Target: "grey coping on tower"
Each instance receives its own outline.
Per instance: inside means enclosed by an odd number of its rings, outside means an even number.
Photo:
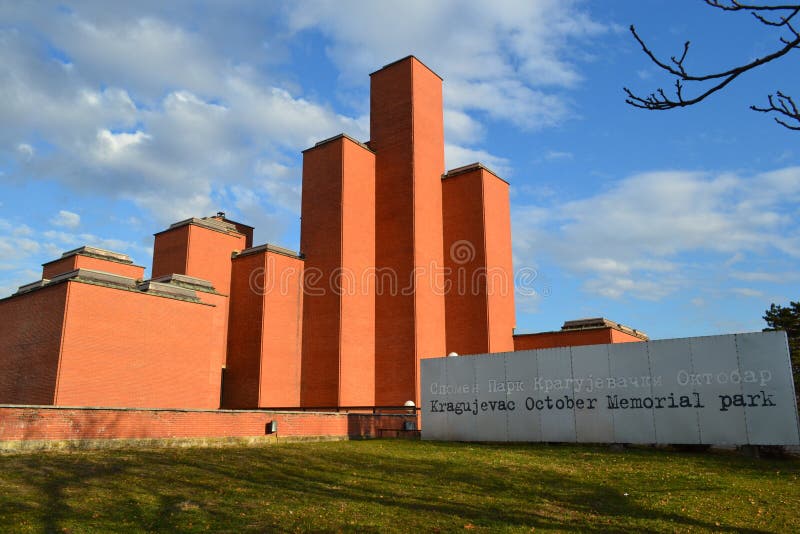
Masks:
[[[483,169],[498,179],[509,185],[509,182],[501,177],[491,169],[479,162],[475,162],[470,164],[447,171],[446,173],[442,175],[442,180],[451,178],[477,170]]]
[[[197,303],[201,303],[194,289],[183,285],[193,283],[204,292],[215,292],[207,281],[181,275],[168,275],[168,283],[150,280],[138,282],[132,278],[96,270],[80,268],[75,270],[58,275],[49,280],[45,279],[21,286],[12,297],[68,281],[88,283],[112,288],[138,292],[154,296],[172,298]]]
[[[382,67],[374,72],[370,73],[370,77],[371,76],[396,64],[404,61],[410,58],[413,58],[441,80],[443,80],[442,77],[427,65],[414,55],[412,54],[387,64]]]
[[[49,285],[69,280],[77,280],[100,283],[125,288],[136,288],[136,281],[132,278],[106,272],[82,268],[58,275],[49,280]]]
[[[213,293],[216,293],[214,286],[210,281],[181,274],[173,273],[150,279],[150,282],[153,282],[163,284],[170,284],[194,290]]]
[[[14,295],[30,292],[40,288],[48,284],[51,281],[47,279],[41,279],[41,280],[20,286]]]
[[[271,252],[299,259],[304,260],[304,255],[300,253],[281,247],[269,244],[261,245],[245,249],[237,253],[233,253],[232,256],[234,258],[266,252]]]
[[[192,289],[169,283],[156,282],[152,280],[147,280],[138,284],[137,287],[142,292],[190,300],[196,300],[197,298],[196,292]]]
[[[603,328],[612,328],[645,340],[649,339],[646,333],[637,330],[622,324],[607,319],[602,317],[588,318],[568,321],[565,321],[560,331],[570,331]]]
[[[340,139],[346,139],[356,144],[372,153],[375,153],[368,145],[344,133],[340,133],[340,134],[324,139],[318,142],[312,147],[307,148],[302,152],[306,152],[317,148],[321,146]]]
[[[215,231],[228,234],[231,233],[239,233],[234,224],[219,220],[212,217],[200,218],[193,217],[171,224],[169,228],[153,235],[157,235],[184,226],[191,225],[195,225]]]
[[[127,254],[120,253],[99,248],[90,246],[87,245],[64,252],[60,258],[45,263],[42,265],[47,265],[75,255],[87,256],[120,263],[133,265],[133,262]]]

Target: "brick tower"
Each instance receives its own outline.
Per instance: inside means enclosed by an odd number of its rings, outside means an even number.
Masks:
[[[303,153],[303,171],[301,249],[306,256],[304,290],[301,405],[308,407],[369,406],[375,405],[375,296],[370,282],[365,276],[375,265],[375,156],[369,148],[344,134],[318,143]]]
[[[443,285],[442,193],[441,178],[444,171],[444,148],[442,79],[412,55],[386,66],[371,74],[370,147],[375,153],[376,259],[377,277],[375,326],[376,340],[375,371],[376,405],[400,405],[409,400],[419,403],[418,372],[420,358],[445,356],[445,307]],[[391,279],[397,284],[393,287],[387,282]]]
[[[444,256],[447,269],[446,316],[447,351],[465,354],[508,352],[514,350],[513,333],[515,322],[514,297],[514,278],[512,262],[509,184],[480,164],[472,164],[449,171],[442,179],[444,238]]]

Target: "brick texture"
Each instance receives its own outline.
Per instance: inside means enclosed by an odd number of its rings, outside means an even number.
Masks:
[[[65,307],[67,296],[67,284],[60,284],[30,293],[11,297],[0,301],[0,386],[0,403],[29,404],[50,404],[54,402]]]
[[[444,171],[444,151],[441,79],[415,58],[409,57],[385,67],[371,75],[370,146],[376,153],[376,268],[394,278],[397,286],[395,290],[382,283],[376,289],[376,403],[380,405],[399,405],[410,399],[419,402],[418,363],[420,358],[445,356],[445,307],[441,276],[443,263],[441,175]]]
[[[38,406],[22,407],[0,406],[0,441],[39,440],[136,439],[251,437],[265,435],[267,422],[276,421],[278,425],[277,437],[304,436],[364,438],[377,437],[381,429],[402,429],[404,420],[414,421],[414,416],[333,413],[246,411],[131,410],[46,407]]]
[[[65,406],[218,408],[220,396],[220,347],[212,326],[216,309],[211,306],[85,283],[71,281],[61,285],[68,287],[59,373],[54,404]]]
[[[514,296],[514,277],[512,261],[509,190],[508,184],[484,168],[477,166],[472,169],[447,177],[442,181],[444,236],[444,258],[447,269],[446,319],[447,353],[469,354],[513,351],[513,331],[515,323]]]
[[[301,259],[264,250],[260,252],[239,256],[233,260],[227,365],[224,382],[223,406],[227,408],[282,407],[300,407],[300,388],[303,294],[301,285],[304,265]]]
[[[303,179],[303,216],[301,226],[301,249],[306,258],[307,272],[303,324],[302,405],[307,406],[372,406],[375,401],[375,297],[372,276],[375,259],[375,155],[367,149],[346,137],[340,136],[304,152]]]
[[[594,328],[583,330],[549,332],[515,335],[513,339],[514,351],[560,347],[629,342],[640,342],[644,340],[612,328]]]
[[[71,256],[48,263],[43,266],[42,278],[47,279],[51,279],[57,275],[69,272],[80,268],[106,272],[141,280],[144,276],[144,267],[140,266],[117,262],[89,256],[76,254]]]

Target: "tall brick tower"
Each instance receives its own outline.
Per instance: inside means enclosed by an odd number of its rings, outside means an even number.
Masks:
[[[508,352],[514,350],[513,333],[515,322],[514,297],[514,276],[512,262],[509,185],[490,170],[477,163],[451,170],[443,178],[444,257],[447,268],[446,321],[447,351],[465,354]]]
[[[445,307],[442,270],[443,266],[442,199],[441,178],[444,171],[444,145],[442,79],[412,55],[386,66],[371,74],[370,147],[375,153],[375,205],[376,209],[375,252],[377,274],[375,328],[376,342],[375,365],[376,405],[400,405],[409,399],[419,403],[418,372],[420,358],[445,356]],[[397,283],[391,288],[391,276]]]
[[[375,404],[375,298],[371,283],[365,276],[375,265],[375,155],[364,145],[344,134],[318,143],[303,153],[303,171],[301,249],[306,256],[303,325],[301,403],[305,407],[371,406]]]

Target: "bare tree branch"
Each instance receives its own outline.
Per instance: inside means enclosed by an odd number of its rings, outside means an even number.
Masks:
[[[704,0],[707,5],[729,12],[742,11],[751,13],[761,24],[789,31],[790,37],[781,36],[779,39],[783,46],[771,53],[748,62],[723,71],[703,74],[690,73],[684,65],[690,48],[690,41],[685,42],[680,57],[671,56],[669,62],[659,59],[639,35],[632,24],[630,31],[645,53],[654,64],[667,73],[676,77],[674,96],[669,96],[660,88],[646,96],[639,96],[626,87],[622,88],[627,95],[626,102],[635,107],[650,110],[666,110],[694,105],[722,89],[742,74],[778,59],[795,49],[800,48],[800,34],[791,22],[800,12],[800,4],[786,4],[774,5],[745,3],[737,0]],[[753,110],[767,113],[774,112],[800,124],[800,116],[792,98],[778,91],[775,96],[769,95],[769,107],[750,106]],[[698,83],[715,82],[694,97],[684,97],[684,86],[682,82]],[[800,127],[794,127],[781,118],[774,118],[778,124],[793,130],[800,130]],[[770,13],[769,18],[763,13]]]
[[[768,95],[769,107],[749,106],[752,110],[766,113],[775,112],[798,123],[796,126],[791,125],[778,117],[773,118],[777,123],[789,129],[793,130],[800,131],[800,111],[790,96],[786,95],[779,91],[774,95]]]

